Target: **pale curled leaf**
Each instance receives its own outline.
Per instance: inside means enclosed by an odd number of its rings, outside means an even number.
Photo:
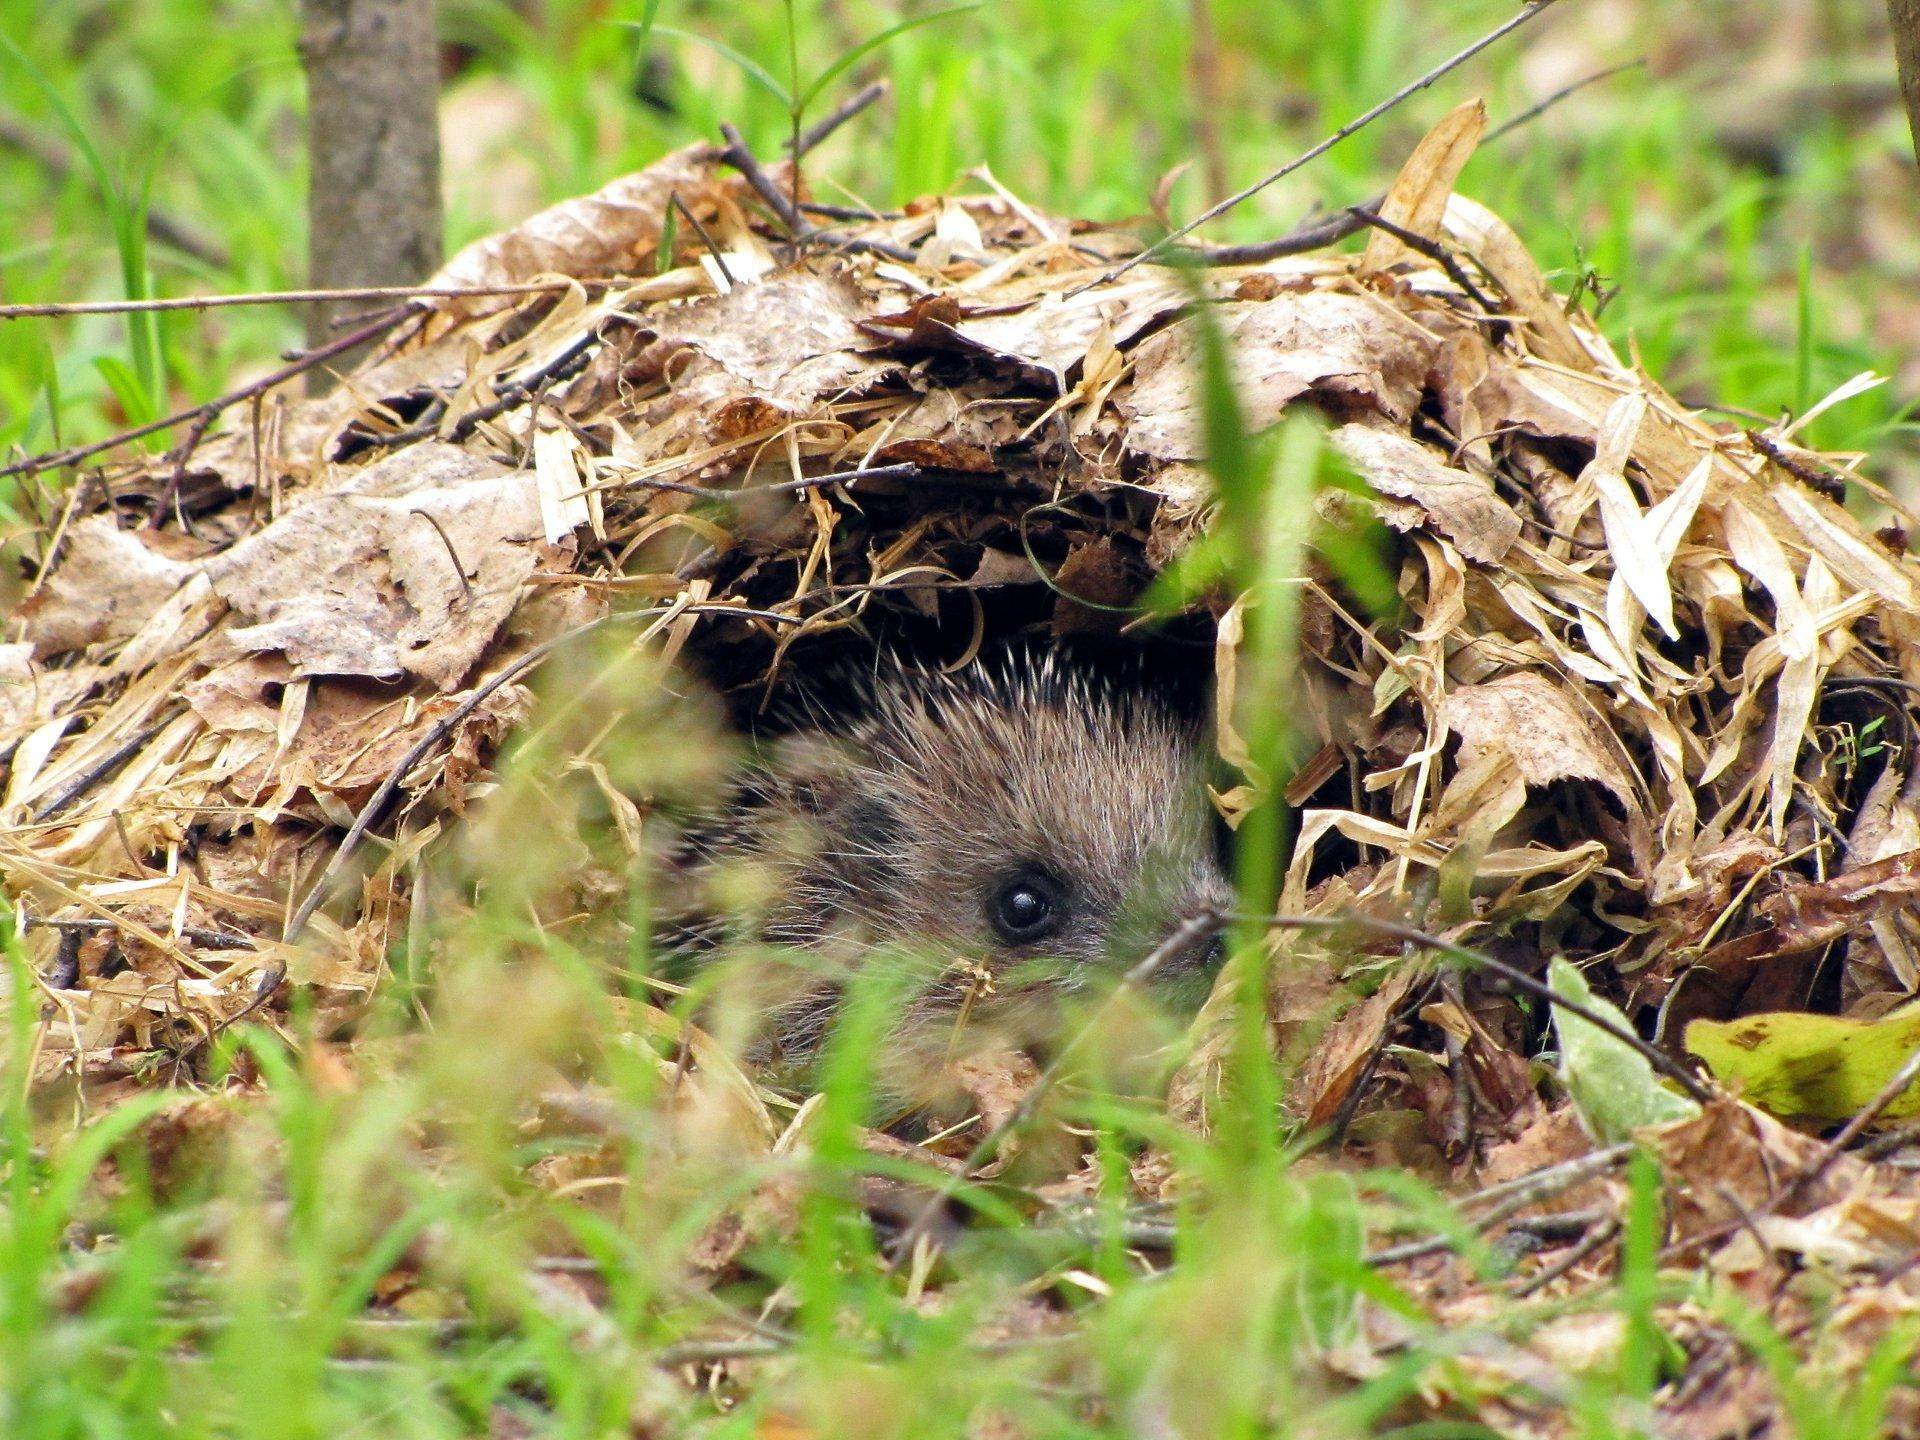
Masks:
[[[1656,521],[1642,511],[1627,482],[1624,471],[1648,409],[1645,395],[1635,392],[1622,397],[1609,409],[1594,460],[1581,472],[1580,482],[1592,485],[1599,500],[1602,522],[1615,572],[1650,617],[1669,638],[1678,638],[1667,571],[1671,555],[1663,557]],[[1637,642],[1629,626],[1616,622],[1611,627],[1622,649],[1631,653]]]
[[[1700,1113],[1699,1104],[1662,1086],[1648,1058],[1623,1040],[1563,1006],[1556,1006],[1554,1015],[1561,1053],[1561,1072],[1570,1094],[1593,1135],[1607,1144],[1629,1139],[1639,1129],[1686,1119]],[[1549,982],[1555,993],[1630,1030],[1631,1024],[1614,1005],[1596,996],[1578,966],[1558,957],[1549,966]]]
[[[1282,292],[1265,301],[1223,303],[1218,310],[1219,325],[1229,347],[1231,372],[1248,428],[1257,431],[1273,425],[1292,401],[1314,391],[1363,404],[1397,421],[1410,416],[1437,348],[1433,338],[1409,322],[1355,296],[1319,290],[1304,293]],[[1204,459],[1202,404],[1198,383],[1200,342],[1193,321],[1185,320],[1152,335],[1135,349],[1135,382],[1120,406],[1130,418],[1129,444],[1134,450],[1164,460]]]
[[[1400,431],[1370,425],[1348,424],[1330,431],[1329,442],[1372,487],[1384,495],[1413,501],[1466,558],[1484,564],[1499,564],[1522,532],[1520,515],[1496,494],[1490,482],[1472,473],[1444,464],[1430,448]]]
[[[1460,104],[1429,131],[1421,140],[1388,191],[1379,211],[1381,217],[1402,229],[1436,241],[1449,198],[1461,172],[1485,133],[1487,116],[1484,102],[1476,98]],[[1420,258],[1400,238],[1384,230],[1372,229],[1360,263],[1363,271],[1378,271],[1400,262]]]

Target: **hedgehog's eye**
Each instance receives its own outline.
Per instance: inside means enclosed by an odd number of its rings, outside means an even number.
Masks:
[[[1004,882],[993,894],[989,903],[989,917],[994,931],[1003,942],[1013,944],[1033,942],[1053,934],[1059,927],[1062,915],[1058,886],[1051,878],[1037,872],[1023,871]]]

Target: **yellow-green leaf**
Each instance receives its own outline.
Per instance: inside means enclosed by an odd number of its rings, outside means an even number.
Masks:
[[[1920,1044],[1920,1004],[1909,1004],[1873,1021],[1795,1012],[1763,1013],[1728,1022],[1696,1020],[1686,1028],[1685,1045],[1723,1083],[1755,1105],[1777,1115],[1833,1120],[1849,1118],[1867,1106]],[[1910,1088],[1883,1111],[1882,1119],[1896,1119],[1920,1113],[1920,1084]]]

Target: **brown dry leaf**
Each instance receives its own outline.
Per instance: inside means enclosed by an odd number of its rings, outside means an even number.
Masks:
[[[952,1063],[953,1077],[979,1115],[983,1130],[993,1130],[1019,1111],[1041,1076],[1032,1057],[1017,1051],[995,1051],[990,1053],[957,1057]]]
[[[1414,502],[1430,521],[1467,559],[1489,565],[1500,563],[1522,532],[1522,519],[1481,476],[1445,464],[1433,450],[1400,431],[1376,425],[1348,424],[1331,431],[1330,443],[1374,489],[1387,496]],[[1390,515],[1387,522],[1398,528],[1410,528]]]
[[[1920,850],[1911,850],[1836,875],[1829,881],[1794,884],[1767,897],[1754,908],[1758,927],[1734,939],[1723,941],[1702,957],[1702,964],[1721,974],[1746,973],[1759,964],[1811,951],[1846,936],[1863,924],[1911,908],[1920,892]]]
[[[1477,98],[1461,103],[1425,135],[1388,191],[1379,211],[1381,217],[1404,230],[1436,241],[1447,206],[1460,173],[1478,145],[1485,129],[1487,119],[1485,103]],[[1377,272],[1403,262],[1424,260],[1396,236],[1376,227],[1371,230],[1359,267],[1366,272]]]
[[[1386,1029],[1416,977],[1411,970],[1403,969],[1390,976],[1371,996],[1351,1007],[1329,1026],[1310,1049],[1291,1089],[1292,1102],[1305,1111],[1305,1128],[1314,1129],[1330,1124],[1374,1053],[1384,1043]]]
[[[534,215],[512,229],[474,242],[453,256],[425,285],[431,289],[523,284],[547,275],[599,276],[633,272],[648,261],[659,244],[669,197],[675,195],[704,220],[712,218],[720,192],[714,148],[697,144],[671,153],[643,169],[615,180],[590,195],[567,200]],[[516,306],[515,296],[459,298],[440,302],[447,317],[473,318]]]
[[[148,532],[120,528],[114,513],[104,513],[80,519],[67,533],[62,561],[40,589],[29,597],[19,611],[37,654],[49,656],[131,638],[200,567],[167,552],[165,536],[159,545],[150,542]]]
[[[1446,727],[1462,738],[1464,762],[1469,753],[1499,753],[1509,756],[1530,789],[1540,789],[1558,780],[1573,779],[1599,784],[1617,800],[1627,818],[1644,822],[1645,814],[1637,785],[1563,687],[1532,672],[1518,672],[1475,685],[1457,687],[1448,694],[1441,713]]]
[[[538,488],[534,478],[451,446],[432,444],[407,450],[354,475],[345,483],[312,498],[207,564],[213,588],[243,622],[228,630],[228,641],[240,650],[284,652],[297,675],[345,675],[390,680],[411,674],[443,688],[457,684],[487,649],[538,565],[557,562],[545,544]]]
[[[1217,320],[1229,344],[1232,370],[1248,427],[1258,431],[1275,423],[1290,403],[1309,393],[1366,405],[1393,420],[1404,421],[1412,413],[1439,344],[1432,335],[1385,306],[1354,294],[1316,290],[1303,294],[1284,292],[1265,302],[1227,302],[1217,306]],[[1202,411],[1198,382],[1198,338],[1191,319],[1155,333],[1136,348],[1134,383],[1119,393],[1118,404],[1129,421],[1128,444],[1134,451],[1162,460],[1204,459]]]
[[[1699,1115],[1645,1133],[1670,1180],[1671,1223],[1677,1240],[1727,1229],[1776,1206],[1786,1216],[1803,1216],[1840,1201],[1863,1176],[1863,1165],[1851,1156],[1842,1156],[1811,1184],[1797,1184],[1823,1152],[1822,1142],[1797,1132],[1748,1105],[1721,1096],[1706,1104]]]

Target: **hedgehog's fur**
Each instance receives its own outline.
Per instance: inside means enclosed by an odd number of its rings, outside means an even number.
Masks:
[[[806,956],[808,978],[776,1003],[767,1044],[780,1058],[804,1060],[816,1048],[846,975],[882,954],[915,956],[923,976],[905,1010],[922,1031],[995,1023],[1029,1030],[1055,998],[1122,970],[1159,946],[1189,917],[1220,912],[1230,903],[1206,795],[1205,728],[1161,691],[1138,663],[1118,668],[1051,650],[1009,649],[951,675],[890,661],[864,680],[849,676],[832,702],[804,701],[805,724],[766,743],[726,804],[683,837],[672,867],[666,942],[684,957],[764,943]],[[1023,876],[1050,885],[1060,928],[1034,943],[1015,943],[995,929],[988,910]],[[1215,948],[1205,935],[1156,967],[1157,985],[1199,992]],[[730,916],[718,894],[745,871],[760,902]]]

